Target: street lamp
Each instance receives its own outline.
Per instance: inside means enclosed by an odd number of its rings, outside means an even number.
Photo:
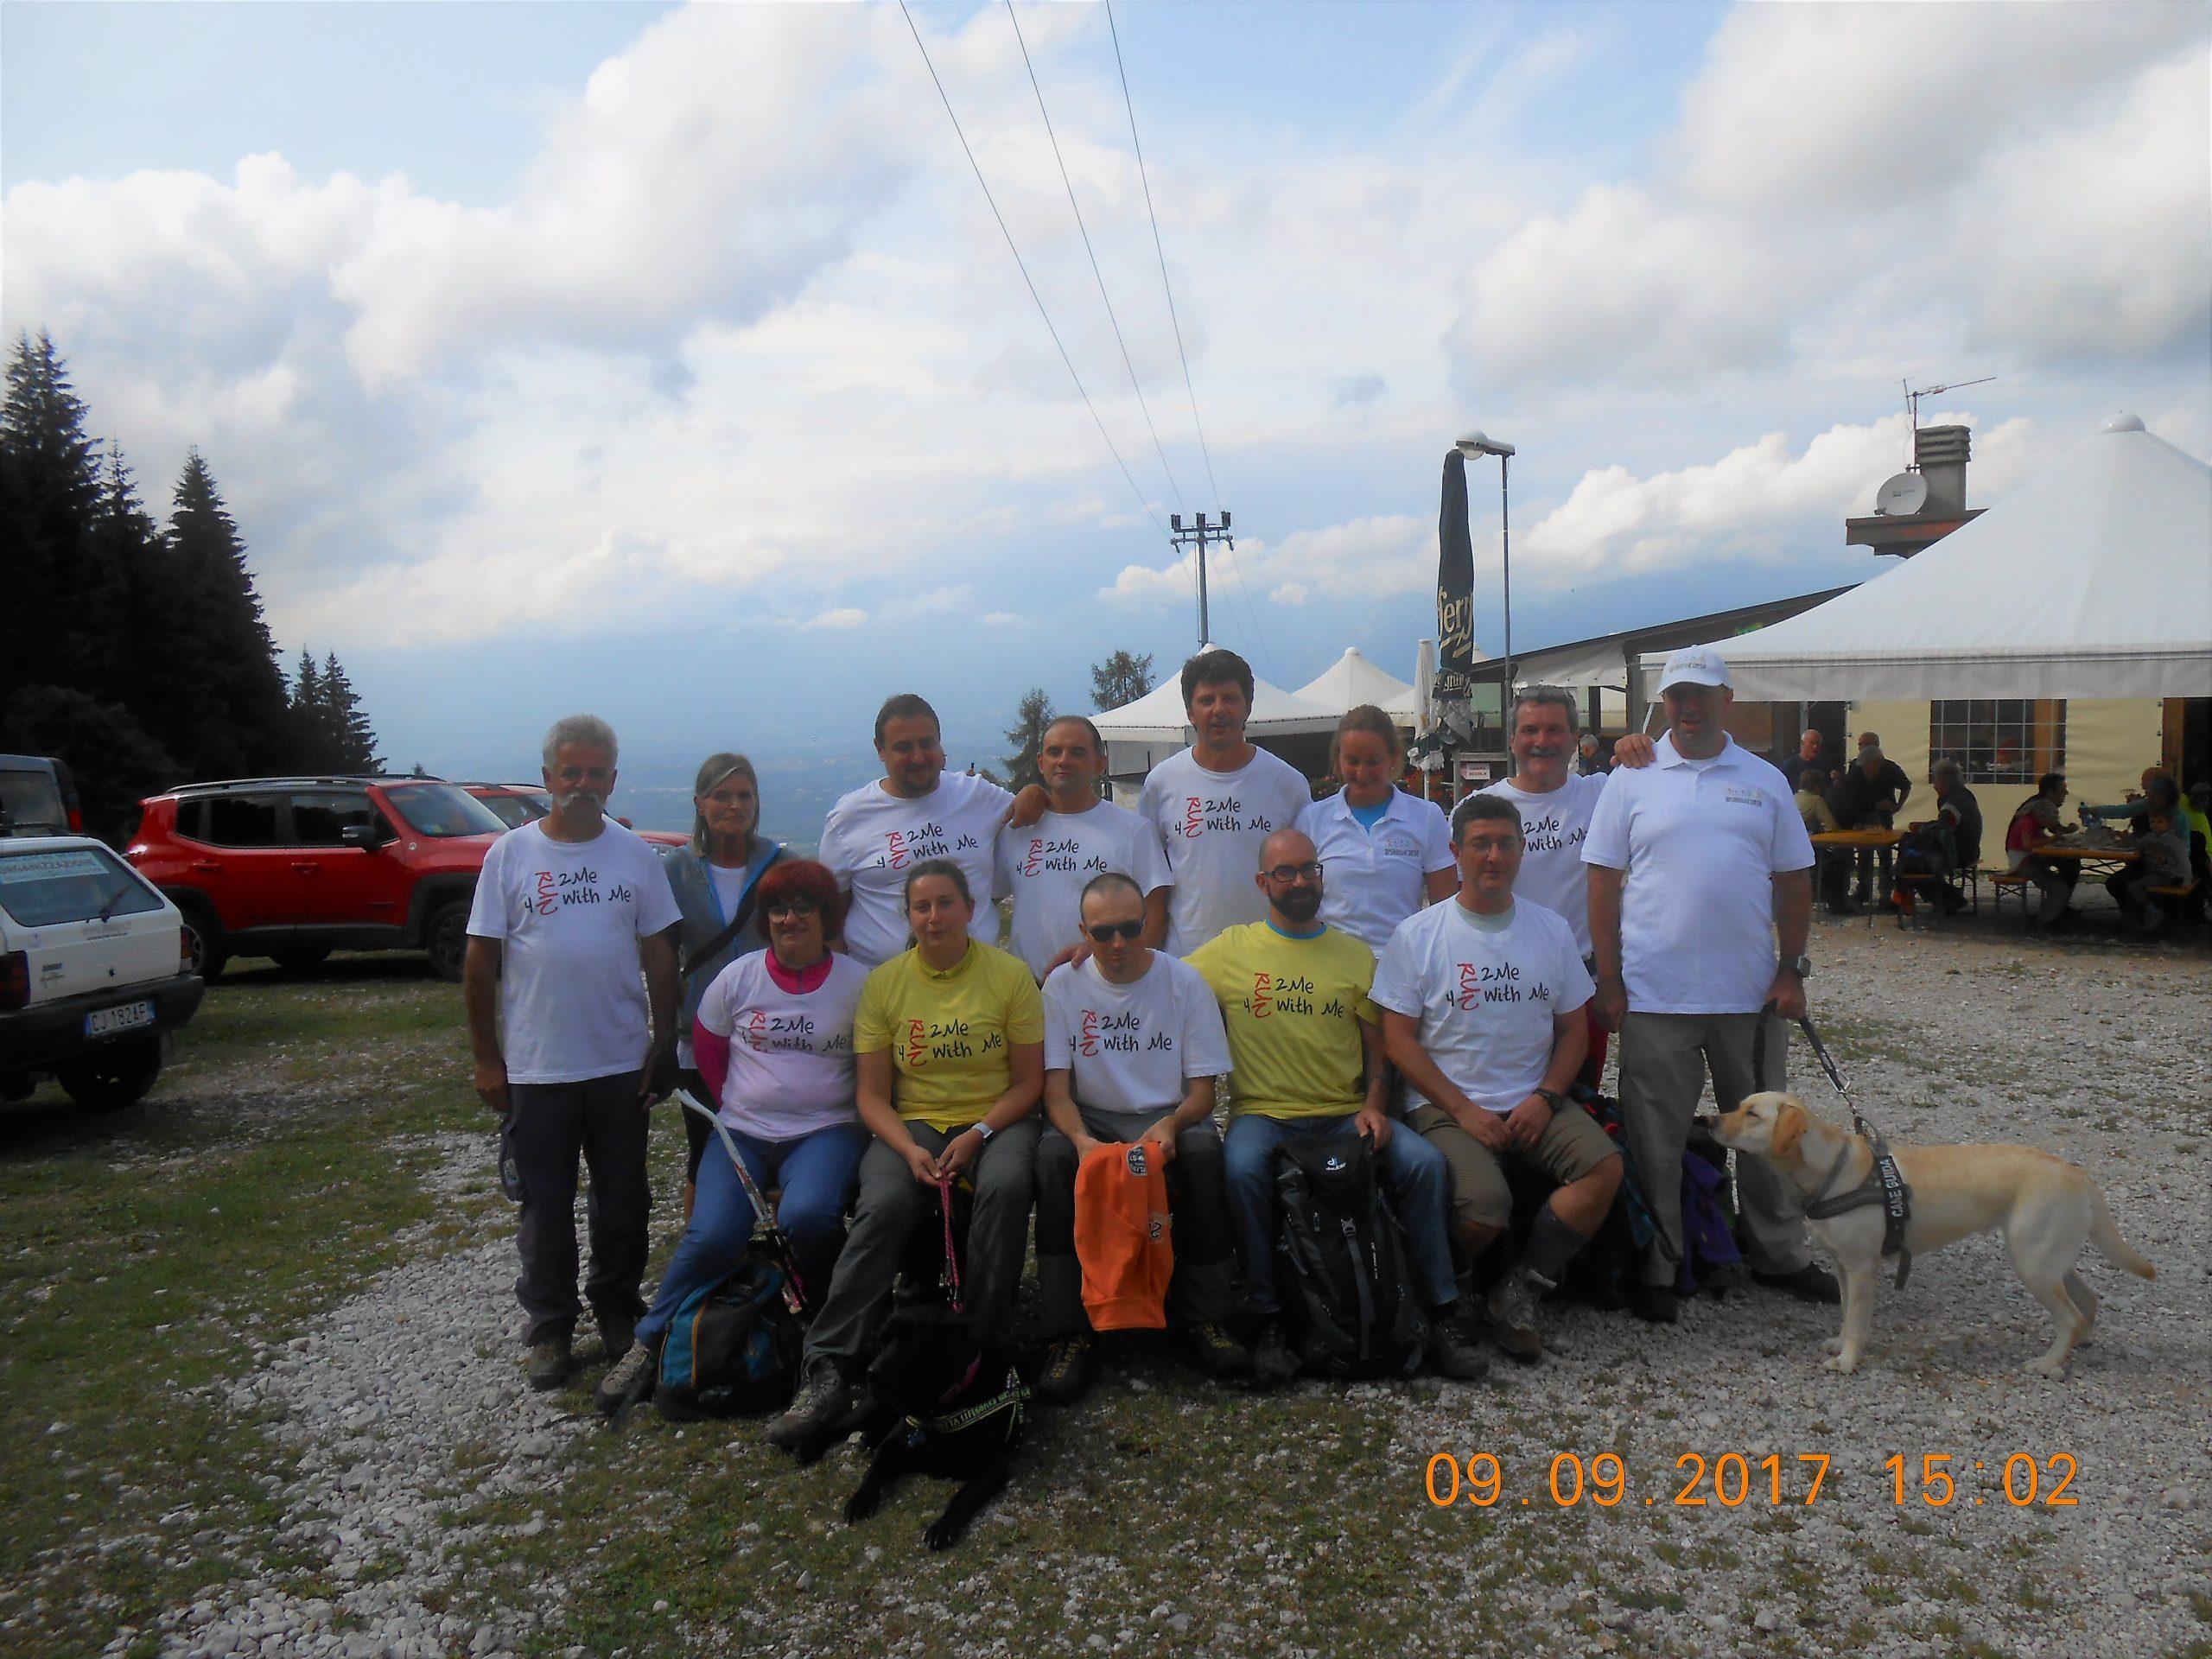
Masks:
[[[1459,439],[1455,447],[1465,456],[1489,455],[1499,458],[1501,467],[1501,533],[1505,678],[1501,695],[1502,719],[1510,709],[1514,683],[1514,661],[1511,640],[1510,542],[1510,499],[1509,480],[1510,459],[1517,452],[1512,444],[1491,438],[1478,429]]]

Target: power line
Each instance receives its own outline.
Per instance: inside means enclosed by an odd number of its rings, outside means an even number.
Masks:
[[[1178,506],[1182,505],[1181,492],[1166,458],[1144,396],[1099,265],[1046,105],[1011,0],[1004,2],[1017,39],[1078,230],[1140,408]]]
[[[1167,272],[1160,229],[1139,140],[1130,93],[1110,0],[1104,1],[1135,154],[1166,300],[1197,435],[1217,509],[1220,507],[1221,498],[1198,413],[1194,388]]]
[[[1119,452],[1084,384],[1049,314],[990,190],[905,0],[899,0],[900,10],[976,177],[1040,315],[1085,406],[1090,413],[1100,435],[1147,515],[1165,537],[1166,530]]]

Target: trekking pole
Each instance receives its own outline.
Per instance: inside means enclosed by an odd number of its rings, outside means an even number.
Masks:
[[[707,1119],[721,1141],[754,1215],[753,1235],[763,1237],[775,1250],[785,1274],[784,1299],[794,1315],[806,1312],[808,1298],[787,1236],[773,1219],[774,1213],[743,1160],[731,1134],[719,1116],[684,1089],[679,1088],[672,1096],[685,1109]]]

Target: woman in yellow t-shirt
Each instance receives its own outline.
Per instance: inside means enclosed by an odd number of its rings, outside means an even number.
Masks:
[[[794,1449],[845,1415],[880,1328],[905,1245],[916,1225],[933,1217],[942,1175],[972,1179],[976,1196],[961,1277],[965,1307],[987,1326],[1006,1327],[1024,1263],[1043,1072],[1043,1011],[1037,987],[1021,960],[968,935],[976,905],[962,868],[949,859],[926,859],[907,873],[904,899],[914,945],[870,971],[854,1020],[858,1112],[875,1139],[861,1159],[854,1222],[825,1301],[807,1339],[800,1388],[789,1409],[767,1429],[771,1442]]]

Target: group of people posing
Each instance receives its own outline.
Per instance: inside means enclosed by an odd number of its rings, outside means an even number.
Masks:
[[[586,1300],[610,1361],[601,1403],[636,1396],[678,1305],[737,1265],[756,1217],[729,1156],[690,1113],[686,1230],[647,1308],[639,1293],[647,1255],[645,1108],[680,1084],[715,1108],[755,1187],[772,1189],[811,1310],[798,1393],[768,1437],[795,1446],[845,1414],[882,1327],[910,1236],[933,1220],[948,1179],[973,1189],[960,1281],[968,1310],[1001,1328],[1013,1315],[1034,1213],[1045,1399],[1074,1399],[1096,1359],[1076,1248],[1077,1167],[1096,1148],[1144,1141],[1167,1176],[1174,1248],[1166,1318],[1203,1373],[1278,1383],[1294,1371],[1275,1270],[1275,1151],[1294,1140],[1362,1137],[1395,1204],[1434,1370],[1464,1380],[1485,1372],[1488,1345],[1529,1363],[1543,1353],[1538,1304],[1606,1218],[1624,1177],[1619,1149],[1569,1093],[1618,1039],[1623,1136],[1639,1168],[1677,1170],[1707,1075],[1722,1107],[1783,1082],[1784,1020],[1803,1014],[1813,850],[1782,774],[1726,735],[1727,666],[1703,647],[1675,653],[1662,678],[1668,732],[1624,741],[1612,772],[1580,772],[1572,696],[1529,689],[1510,711],[1513,775],[1452,810],[1400,790],[1402,741],[1382,710],[1348,712],[1331,747],[1338,790],[1318,801],[1300,772],[1246,740],[1253,676],[1234,652],[1203,652],[1181,673],[1193,744],[1152,769],[1134,811],[1100,798],[1104,745],[1089,720],[1064,716],[1044,734],[1038,784],[1017,794],[946,770],[936,714],[917,696],[889,698],[874,727],[882,773],[833,807],[813,860],[760,837],[758,778],[738,753],[713,755],[698,773],[692,843],[662,858],[603,812],[617,772],[615,734],[590,715],[556,722],[543,748],[552,812],[494,843],[477,887],[465,984],[478,1092],[497,1113],[521,1206],[519,1297],[533,1387],[562,1386]],[[1755,1278],[1804,1300],[1835,1300],[1790,1192],[1752,1162],[1739,1172],[1744,1240]],[[1638,1316],[1671,1323],[1682,1250],[1678,1183],[1645,1183],[1656,1235],[1630,1299]],[[1509,1264],[1476,1296],[1474,1269],[1511,1222],[1510,1166],[1551,1188]],[[579,1297],[573,1211],[579,1154],[590,1169],[592,1267]]]

